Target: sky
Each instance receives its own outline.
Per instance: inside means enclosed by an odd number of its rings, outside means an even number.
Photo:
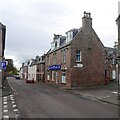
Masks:
[[[29,59],[34,58],[38,55],[42,55],[48,51],[50,49],[51,43],[53,40],[53,35],[55,34],[59,34],[64,35],[66,34],[64,33],[73,28],[78,28],[82,27],[82,21],[83,13],[84,11],[89,12],[91,13],[92,21],[93,28],[104,45],[105,46],[109,47],[113,47],[114,46],[114,42],[118,40],[117,31],[117,26],[115,20],[117,19],[118,15],[118,1],[120,0],[0,0],[0,22],[2,22],[5,26],[6,24],[6,33],[5,58],[10,58],[14,60],[14,65],[19,69],[21,66],[22,62],[23,62]]]

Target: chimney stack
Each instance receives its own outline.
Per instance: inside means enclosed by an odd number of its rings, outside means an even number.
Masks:
[[[82,19],[82,27],[88,28],[92,28],[92,22],[91,13],[86,13],[88,12],[84,11],[84,17]]]

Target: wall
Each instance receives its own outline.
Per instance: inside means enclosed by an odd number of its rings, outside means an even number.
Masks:
[[[46,54],[45,63],[45,79],[47,83],[49,82],[50,83],[62,85],[71,86],[71,75],[70,70],[71,62],[70,64],[71,54],[71,50],[70,45],[63,47],[53,52],[52,52],[47,55]],[[64,49],[66,50],[66,62],[64,63],[62,63],[61,50],[65,50]],[[61,65],[61,69],[56,71],[54,70],[49,70],[49,67],[50,66],[51,66],[54,65]],[[66,72],[66,82],[64,85],[61,80],[62,76],[62,71],[65,70]],[[55,52],[56,54],[56,62],[57,63],[53,64],[53,53]],[[47,71],[48,69],[50,74],[50,79],[48,82],[47,78]],[[47,56],[49,56],[50,61],[50,65],[49,64],[48,66]],[[53,80],[52,77],[53,79],[53,74],[56,74],[57,75],[55,79],[54,78],[54,82]]]
[[[2,62],[2,57],[3,59],[2,54],[2,30],[0,26],[0,62]],[[2,83],[2,70],[0,68],[0,87]],[[1,22],[0,24],[1,26]]]
[[[37,69],[36,65],[31,65],[33,66],[28,66],[28,80],[33,80],[33,78],[36,83],[36,70],[37,72],[36,67]]]
[[[72,43],[71,49],[72,51],[72,61],[71,59],[72,65],[72,72],[71,70],[72,76],[72,86],[86,85],[90,85],[103,84],[104,82],[105,77],[104,74],[104,70],[105,54],[104,47],[100,40],[93,29],[91,28],[82,28],[81,30],[75,38]],[[81,55],[83,67],[73,67],[77,65],[76,60],[76,49],[81,50]]]

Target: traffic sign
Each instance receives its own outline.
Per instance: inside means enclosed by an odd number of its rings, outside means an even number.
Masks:
[[[0,62],[0,69],[5,70],[6,68],[6,61],[2,61],[4,62]]]

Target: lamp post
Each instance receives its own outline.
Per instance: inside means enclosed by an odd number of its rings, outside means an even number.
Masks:
[[[120,57],[119,55],[117,60],[118,62],[118,78],[117,85],[117,89],[118,93],[117,91],[118,95],[118,104],[120,104],[119,102],[120,98],[120,94],[119,96],[120,90],[120,79],[119,81],[120,77]]]

